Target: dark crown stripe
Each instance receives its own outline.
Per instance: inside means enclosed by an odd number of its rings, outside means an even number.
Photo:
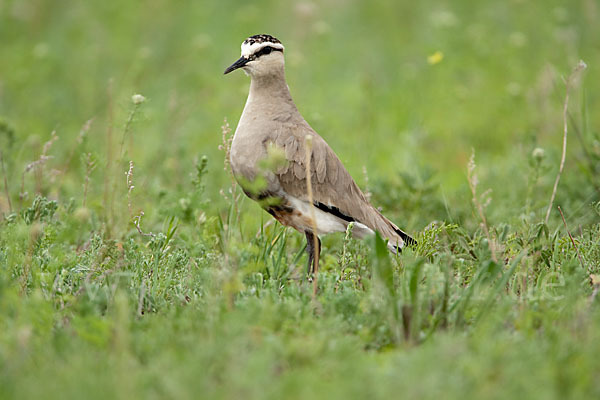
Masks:
[[[259,35],[255,35],[251,36],[244,41],[244,44],[253,45],[251,44],[259,43],[263,43],[268,42],[273,43],[277,43],[281,44],[281,42],[276,38],[270,35],[266,34],[257,34]]]

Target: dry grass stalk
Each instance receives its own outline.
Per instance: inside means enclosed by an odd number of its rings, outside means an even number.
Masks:
[[[495,238],[492,238],[488,225],[484,210],[492,199],[489,196],[491,189],[485,192],[480,196],[483,198],[487,197],[485,204],[482,204],[477,195],[478,178],[475,171],[476,165],[474,160],[475,156],[475,153],[473,149],[468,165],[468,181],[472,196],[472,201],[477,211],[482,222],[480,222],[486,236],[491,253],[492,259],[497,263],[497,255],[496,257],[497,248]]]
[[[144,211],[140,211],[140,214],[134,217],[133,220],[134,225],[139,233],[143,236],[150,237],[155,237],[155,234],[151,232],[144,232],[141,227],[141,220],[144,215]]]
[[[225,291],[227,295],[227,306],[230,311],[235,307],[235,291],[231,288],[235,288],[237,277],[237,263],[231,259],[228,248],[228,244],[231,231],[231,226],[238,226],[240,215],[238,205],[240,196],[237,193],[237,181],[232,170],[230,161],[231,147],[233,139],[232,131],[226,117],[221,127],[222,141],[218,149],[224,152],[224,170],[229,173],[231,185],[229,189],[229,196],[226,195],[225,191],[221,188],[220,193],[226,201],[228,201],[232,209],[229,210],[229,214],[224,225],[223,252],[224,257],[223,264],[230,270],[224,286]],[[233,216],[230,214],[233,210]]]
[[[86,135],[88,131],[89,131],[94,120],[94,118],[89,118],[91,119],[87,120],[81,128],[78,135],[76,139],[76,143],[70,151],[60,173],[60,178],[58,183],[58,187],[62,187],[63,181],[67,171],[71,163],[77,149],[83,142]]]
[[[133,172],[134,166],[133,161],[129,161],[129,167],[128,171],[125,172],[126,178],[127,189],[128,209],[130,218],[134,217],[133,216],[131,201],[131,193],[135,186],[133,184]]]
[[[43,167],[47,161],[54,157],[47,155],[55,141],[58,140],[58,136],[56,135],[56,131],[52,131],[50,139],[44,144],[43,148],[42,153],[38,159],[33,161],[26,165],[22,173],[21,180],[21,187],[19,195],[20,204],[19,205],[22,209],[22,201],[26,198],[28,194],[25,190],[25,175],[33,170],[36,174],[37,180],[36,187],[36,191],[40,193],[41,187],[41,178],[43,174]]]
[[[578,73],[584,70],[587,66],[581,59],[578,64],[573,69],[570,75],[565,79],[565,98],[563,106],[563,140],[561,160],[560,162],[559,169],[554,185],[550,201],[545,218],[545,223],[547,224],[556,194],[560,178],[563,171],[566,157],[568,126],[568,105],[571,86]]]
[[[4,183],[5,195],[6,196],[9,208],[9,212],[12,213],[12,206],[8,186],[9,188],[7,174],[5,169],[3,153],[0,149],[0,162],[2,169]]]
[[[317,285],[319,262],[319,243],[316,218],[316,214],[313,199],[313,195],[311,177],[312,140],[312,135],[305,135],[305,153],[306,159],[305,163],[307,184],[307,193],[311,211],[311,217],[313,233],[313,258],[314,262],[313,277],[313,301],[316,296],[317,290]]]
[[[574,240],[567,226],[562,209],[559,205],[558,208],[560,214],[566,231],[576,251],[577,256],[581,266],[584,269],[588,272],[588,275],[591,275],[591,270],[587,269],[586,268],[581,255],[575,241]]]
[[[84,184],[84,188],[83,207],[85,207],[86,203],[89,185],[90,177],[91,174],[96,167],[96,162],[93,158],[91,153],[87,152],[85,158],[86,168],[86,172]]]
[[[233,207],[234,214],[236,219],[235,222],[237,224],[239,217],[238,207],[239,195],[237,195],[237,182],[231,168],[230,159],[231,146],[233,139],[232,131],[226,117],[224,118],[224,122],[221,127],[222,135],[222,142],[217,148],[225,153],[224,162],[224,170],[228,172],[230,176],[231,186],[229,190],[230,194],[230,201]],[[221,195],[226,198],[224,191],[220,191]]]
[[[123,161],[122,160],[124,156],[125,146],[125,142],[130,133],[132,124],[137,113],[140,107],[144,100],[140,101],[133,101],[134,106],[130,112],[126,121],[121,140],[120,145],[119,157],[119,161]]]
[[[42,184],[44,181],[43,177],[44,173],[43,167],[46,162],[42,162],[33,169],[33,171],[35,178],[36,189],[36,193],[42,193]],[[56,131],[52,131],[50,139],[44,144],[42,152],[42,156],[46,157],[52,146],[58,139],[58,136],[56,136]],[[51,170],[50,173],[52,182],[54,179],[59,172],[56,170]],[[48,158],[54,158],[50,157]]]
[[[222,135],[222,144],[218,146],[218,150],[224,151],[226,156],[224,160],[224,170],[229,172],[230,156],[230,152],[231,144],[233,139],[234,138],[230,137],[231,129],[226,117],[224,119],[222,127],[221,125]]]
[[[47,155],[47,154],[51,148],[54,142],[58,140],[58,137],[55,130],[54,129],[51,133],[51,138],[44,144],[43,148],[42,155]]]
[[[107,166],[105,178],[105,193],[104,197],[105,207],[107,211],[107,234],[111,235],[111,231],[115,217],[114,200],[119,186],[116,177],[117,175],[112,173],[117,172],[122,164],[125,153],[125,144],[126,140],[130,134],[135,117],[142,104],[146,101],[146,98],[140,94],[134,94],[131,99],[133,107],[129,113],[123,129],[120,144],[120,148],[115,165],[116,170],[113,171],[112,138],[113,109],[112,102],[112,79],[109,83],[108,94],[109,98],[108,113],[109,111],[110,138],[107,138],[108,149],[107,160]]]
[[[114,190],[111,190],[111,186],[113,166],[113,142],[112,144],[114,115],[113,108],[113,80],[112,78],[108,81],[107,90],[107,117],[106,140],[106,155],[107,159],[104,174],[104,184],[103,203],[105,211],[105,220],[108,232],[109,236],[112,225],[113,217],[113,208]]]
[[[134,163],[130,159],[129,164],[129,169],[125,173],[126,177],[127,191],[128,209],[130,218],[133,218],[133,223],[137,230],[142,236],[153,237],[156,235],[151,232],[144,232],[141,227],[141,220],[145,213],[142,210],[137,216],[133,216],[131,196],[132,191],[135,187],[133,181],[133,177]]]
[[[65,163],[64,171],[67,172],[66,171],[74,156],[77,146],[81,145],[82,144],[87,133],[89,131],[94,120],[94,118],[89,118],[91,119],[87,120],[81,128],[78,135],[76,139],[76,146],[72,148],[70,152],[66,162]]]
[[[233,140],[233,135],[230,135],[232,131],[228,122],[225,117],[222,127],[221,125],[222,137],[222,143],[217,148],[225,153],[224,162],[224,170],[230,174],[232,185],[233,188],[237,183],[231,169],[230,160],[231,145]]]

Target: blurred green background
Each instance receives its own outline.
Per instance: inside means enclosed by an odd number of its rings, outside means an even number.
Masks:
[[[599,57],[599,2],[591,0],[571,1],[444,2],[350,1],[312,2],[136,2],[4,1],[0,4],[1,16],[0,110],[3,117],[15,128],[17,142],[31,145],[19,149],[22,160],[34,159],[38,149],[31,142],[44,143],[55,128],[60,140],[57,151],[68,152],[84,121],[94,118],[89,134],[89,145],[102,161],[108,124],[113,123],[118,144],[132,93],[141,93],[148,98],[126,158],[134,160],[140,169],[152,168],[154,184],[166,189],[184,179],[194,156],[206,154],[212,167],[219,164],[223,156],[216,148],[221,141],[220,127],[225,117],[234,129],[247,95],[248,79],[242,72],[224,78],[221,71],[239,56],[239,43],[250,34],[267,32],[281,39],[286,46],[287,78],[295,100],[306,119],[333,147],[360,184],[364,185],[363,165],[372,180],[394,181],[400,171],[417,177],[431,173],[451,200],[463,201],[453,195],[465,185],[466,162],[474,148],[482,170],[480,178],[494,189],[494,200],[503,212],[514,205],[513,182],[524,172],[533,147],[544,147],[556,167],[561,148],[563,84],[561,80],[581,58],[588,63],[584,90],[573,93],[571,112],[579,116],[584,92],[588,111],[597,109],[597,61]],[[598,113],[589,112],[579,131],[598,132]],[[213,191],[229,178],[217,170],[208,177]],[[573,166],[579,145],[572,131],[569,162]],[[588,138],[584,145],[597,155],[598,144]],[[439,51],[443,58],[432,66],[427,59]],[[411,229],[421,229],[427,218],[409,223]],[[79,185],[79,177],[66,177],[65,185]]]
[[[136,1],[0,0],[0,146],[7,189],[0,183],[0,398],[79,397],[176,398],[387,398],[401,394],[422,398],[592,398],[600,395],[597,294],[600,283],[599,206],[600,194],[600,4],[599,0],[415,1]],[[314,303],[308,285],[299,279],[304,262],[301,235],[267,224],[270,217],[249,200],[232,201],[222,145],[224,119],[234,131],[248,93],[249,79],[241,71],[223,77],[223,70],[239,57],[241,41],[258,32],[278,37],[286,47],[286,76],[294,99],[305,119],[327,140],[356,180],[388,217],[421,240],[421,248],[393,260],[393,289],[377,281],[375,272],[389,265],[369,252],[371,245],[347,240],[341,234],[325,238],[320,294]],[[569,107],[569,133],[566,163],[548,224],[543,222],[561,157],[565,79],[581,59],[589,66],[573,82]],[[467,165],[474,152],[478,182],[477,201],[482,204],[498,254],[491,247],[467,181]],[[561,206],[579,249],[573,247],[555,206]],[[143,210],[142,229],[155,237],[139,235],[132,221]],[[546,285],[557,290],[560,301],[543,301]],[[134,162],[134,188],[128,191],[125,173]],[[454,277],[442,290],[430,283]],[[142,94],[147,101],[134,106],[133,94]]]

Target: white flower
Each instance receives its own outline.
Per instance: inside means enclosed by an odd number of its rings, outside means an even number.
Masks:
[[[134,94],[132,97],[132,101],[134,104],[135,105],[139,105],[143,103],[146,99],[143,95],[139,94]]]
[[[537,161],[539,162],[540,161],[545,157],[545,150],[542,148],[538,148],[540,147],[536,148],[535,148],[532,153],[532,157]]]

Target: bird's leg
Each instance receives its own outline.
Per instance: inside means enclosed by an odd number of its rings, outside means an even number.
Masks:
[[[312,278],[314,255],[314,240],[312,232],[306,231],[305,233],[307,241],[306,251],[308,254],[308,263],[307,268],[306,275],[311,282]]]
[[[321,247],[321,243],[320,239],[311,232],[307,230],[305,233],[307,241],[307,245],[306,250],[308,254],[308,261],[307,274],[311,280],[314,273],[318,270],[320,255]],[[318,248],[315,252],[315,237],[316,239]]]

